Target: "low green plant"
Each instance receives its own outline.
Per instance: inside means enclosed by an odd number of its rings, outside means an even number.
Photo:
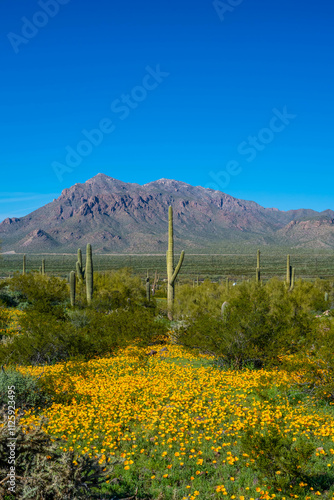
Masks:
[[[285,432],[283,416],[276,423],[269,428],[258,421],[256,425],[252,425],[245,429],[239,442],[241,451],[250,468],[254,470],[259,480],[283,493],[292,494],[303,494],[303,489],[299,484],[305,482],[308,484],[312,467],[312,461],[311,459],[315,449],[315,444],[305,436],[299,436],[297,438]]]
[[[12,290],[10,289],[9,284],[9,280],[5,281],[3,281],[0,286],[0,305],[2,305],[8,308],[12,307],[13,308],[18,308],[20,309],[23,302],[24,302],[24,298],[23,294],[18,291]]]
[[[14,387],[15,395],[15,408],[28,409],[48,406],[47,405],[51,402],[51,398],[43,392],[38,382],[39,382],[38,378],[28,374],[24,375],[18,371],[12,368],[10,369],[5,369],[2,367],[0,374],[0,408],[8,406],[8,387]]]
[[[0,498],[17,498],[39,500],[58,500],[62,499],[69,500],[92,498],[98,498],[94,492],[106,482],[108,475],[113,471],[113,465],[118,462],[112,457],[105,457],[110,459],[107,466],[99,463],[100,455],[96,458],[90,458],[87,454],[75,456],[74,452],[60,452],[60,446],[65,444],[59,439],[54,439],[42,430],[47,421],[44,417],[38,423],[27,429],[21,423],[21,418],[19,415],[16,419],[15,432],[15,490],[9,490],[10,484],[8,457],[8,443],[11,437],[8,425],[0,426],[0,474],[3,479],[0,483]],[[0,412],[1,420],[5,421],[7,414]]]

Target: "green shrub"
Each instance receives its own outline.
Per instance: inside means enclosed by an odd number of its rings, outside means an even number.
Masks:
[[[241,453],[248,455],[244,459],[254,471],[257,475],[259,480],[265,482],[266,485],[277,489],[283,493],[294,494],[303,494],[304,490],[299,484],[304,481],[308,483],[312,463],[311,458],[315,449],[315,444],[304,435],[300,436],[296,438],[285,431],[283,416],[279,419],[277,417],[271,426],[261,425],[260,421],[256,424],[245,429],[239,442]]]
[[[38,379],[30,374],[25,375],[13,369],[8,369],[4,370],[3,367],[0,373],[0,408],[8,405],[8,387],[14,387],[15,395],[15,407],[25,409],[44,407],[50,403],[50,397],[44,393],[38,383]]]
[[[60,321],[52,314],[41,313],[33,309],[29,309],[21,319],[20,317],[21,334],[12,336],[6,344],[0,345],[0,364],[7,365],[7,364],[34,365],[52,364],[72,357],[88,348],[84,338],[80,338],[78,333],[70,322]]]
[[[42,313],[52,313],[60,317],[62,316],[65,304],[69,302],[69,296],[68,285],[65,280],[51,276],[30,273],[25,275],[15,274],[9,282],[9,289],[14,293],[19,293],[21,298],[21,302],[28,303],[27,309],[34,309]]]
[[[184,285],[178,287],[174,304],[174,317],[181,319],[193,318],[199,315],[205,314],[216,315],[220,310],[222,303],[229,297],[234,295],[236,286],[228,295],[226,291],[225,285],[214,283],[207,279],[200,286]]]
[[[124,268],[117,271],[114,271],[102,273],[97,273],[94,276],[94,293],[92,307],[99,310],[113,310],[127,307],[129,298],[132,307],[141,306],[146,302],[146,292],[140,278],[141,277],[131,275],[131,270],[127,268]]]
[[[312,311],[317,313],[321,313],[327,309],[328,309],[328,303],[326,303],[324,296],[325,292],[330,290],[329,282],[325,282],[324,280],[317,280],[313,283],[301,280],[297,280],[295,287],[291,294],[302,307],[306,311]]]
[[[20,308],[20,304],[24,303],[24,298],[23,294],[18,291],[12,290],[10,289],[8,280],[7,280],[2,283],[1,282],[0,293],[0,305],[2,305],[8,308]]]
[[[301,378],[295,384],[295,389],[307,394],[315,397],[319,401],[333,404],[334,400],[334,359],[333,355],[334,349],[334,323],[332,318],[328,317],[319,322],[317,326],[308,336],[303,349],[292,357],[283,360],[282,368],[289,372],[293,372],[299,370],[302,374]]]
[[[190,349],[195,347],[213,353],[220,358],[225,365],[240,369],[247,363],[253,363],[259,367],[264,363],[268,364],[273,360],[277,364],[277,356],[286,352],[296,352],[313,327],[314,318],[304,310],[296,298],[286,290],[284,283],[277,280],[266,286],[259,286],[255,283],[245,283],[238,285],[228,299],[229,305],[228,314],[225,319],[220,316],[220,309],[211,314],[198,311],[194,317],[188,319],[188,325],[182,328],[176,333],[179,343]]]
[[[12,336],[6,344],[0,344],[0,364],[40,365],[49,364],[76,358],[89,359],[95,356],[106,356],[111,354],[119,348],[132,344],[147,346],[153,339],[167,331],[166,325],[156,322],[153,312],[149,309],[119,310],[107,314],[88,308],[84,311],[71,311],[61,320],[52,314],[41,313],[30,308],[20,320],[21,334]]]

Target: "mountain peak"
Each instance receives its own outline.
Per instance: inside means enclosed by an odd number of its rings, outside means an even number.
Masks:
[[[3,251],[15,251],[45,252],[53,249],[60,253],[67,251],[75,252],[78,247],[84,248],[87,243],[93,243],[95,253],[165,253],[168,224],[168,207],[173,206],[175,244],[186,250],[206,252],[214,249],[219,252],[233,245],[280,245],[287,243],[311,248],[323,244],[334,248],[334,223],[288,224],[303,218],[308,220],[321,215],[311,210],[296,210],[284,212],[276,209],[266,209],[254,202],[238,199],[222,192],[191,185],[181,181],[163,178],[143,185],[124,182],[99,172],[93,177],[64,190],[59,198],[20,219],[8,218],[0,224],[0,235]],[[334,219],[334,212],[328,209],[321,216]],[[307,232],[307,239],[302,235]]]

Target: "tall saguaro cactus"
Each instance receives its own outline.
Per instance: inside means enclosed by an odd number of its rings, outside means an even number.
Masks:
[[[295,282],[295,269],[296,268],[292,267],[291,278],[290,290],[291,292],[294,288]]]
[[[260,251],[258,248],[257,253],[257,260],[256,277],[256,282],[259,283],[260,283],[261,278],[260,267]]]
[[[157,272],[157,269],[155,272],[154,283],[153,281],[152,291],[152,295],[154,296],[157,289],[158,288],[159,276]]]
[[[290,256],[288,253],[287,258],[287,270],[286,281],[288,289],[291,287],[292,267],[291,269],[290,260]]]
[[[41,274],[44,275],[45,275],[45,259],[42,259],[42,263]]]
[[[151,290],[150,285],[150,280],[148,276],[146,279],[146,297],[149,302],[150,300],[150,294]]]
[[[70,276],[70,298],[71,306],[74,307],[75,305],[76,286],[76,275],[74,271],[71,271]]]
[[[171,321],[173,318],[173,308],[175,292],[175,281],[178,274],[182,265],[184,257],[184,251],[181,252],[180,258],[178,264],[174,270],[174,250],[173,227],[173,211],[171,206],[169,206],[169,219],[168,242],[168,248],[166,256],[167,260],[167,301],[168,317]]]
[[[26,256],[24,253],[23,258],[23,264],[22,275],[25,275],[26,273]]]
[[[86,279],[86,293],[87,301],[88,305],[90,305],[92,300],[93,292],[93,266],[92,253],[92,249],[91,244],[87,243],[86,256],[86,267],[85,271]]]

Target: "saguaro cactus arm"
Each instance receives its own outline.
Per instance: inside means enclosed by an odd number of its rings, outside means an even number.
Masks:
[[[179,272],[183,262],[184,258],[184,251],[182,251],[180,257],[179,261],[170,280],[170,283],[173,284]]]

